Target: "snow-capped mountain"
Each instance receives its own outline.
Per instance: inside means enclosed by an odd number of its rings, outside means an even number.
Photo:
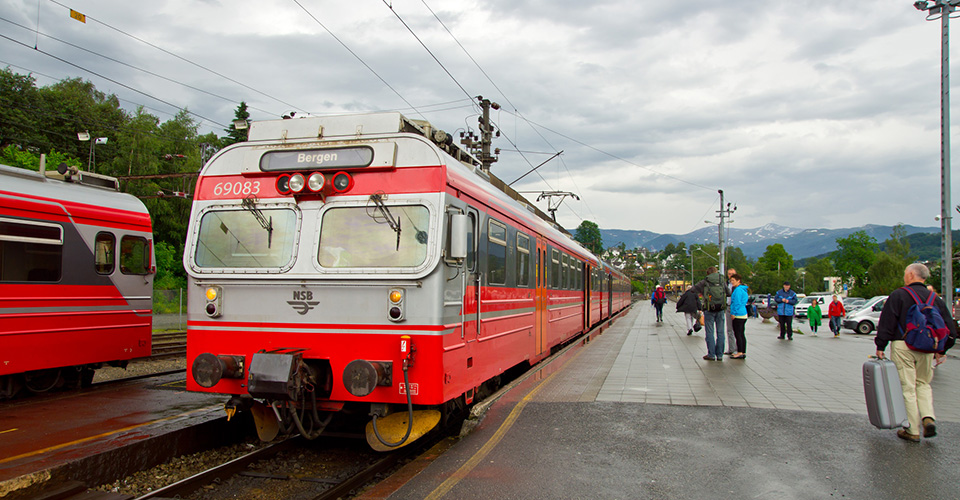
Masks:
[[[766,250],[767,246],[777,243],[783,244],[786,250],[796,259],[800,259],[818,255],[836,250],[836,239],[846,237],[857,231],[863,231],[881,243],[890,237],[893,227],[872,224],[854,228],[830,229],[804,229],[788,227],[770,223],[758,228],[744,229],[733,227],[726,228],[727,245],[739,247],[747,257],[760,257]],[[652,250],[661,250],[670,243],[705,244],[718,242],[717,225],[710,225],[682,235],[672,234],[661,234],[643,230],[637,231],[633,230],[601,229],[604,247],[617,246],[621,241],[629,248],[645,247]],[[907,234],[920,233],[937,233],[941,229],[937,227],[920,227],[905,225]]]

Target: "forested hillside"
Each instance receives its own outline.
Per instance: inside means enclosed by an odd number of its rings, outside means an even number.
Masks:
[[[238,140],[235,131],[226,130],[223,139],[212,132],[200,136],[198,122],[185,110],[164,121],[141,106],[132,111],[125,110],[116,96],[103,94],[91,83],[78,78],[66,79],[48,86],[38,87],[33,77],[2,68],[0,72],[0,163],[38,171],[40,154],[45,154],[51,170],[62,162],[84,169],[121,178],[121,189],[143,199],[152,216],[158,265],[157,288],[177,288],[185,283],[181,260],[186,224],[190,209],[190,200],[175,193],[192,193],[196,175],[204,160],[223,147]],[[246,104],[238,103],[237,117],[246,118]],[[217,117],[222,123],[230,123],[235,117]],[[136,176],[162,176],[143,179]]]

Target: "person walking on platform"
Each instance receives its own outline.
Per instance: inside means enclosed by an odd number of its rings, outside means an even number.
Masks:
[[[658,284],[651,298],[651,303],[654,307],[656,311],[656,320],[658,323],[662,322],[662,313],[663,307],[666,301],[666,297],[664,288]]]
[[[794,307],[798,301],[796,293],[791,290],[789,282],[783,282],[783,288],[776,293],[774,300],[777,306],[778,321],[780,328],[780,335],[778,339],[788,338],[789,340],[793,340],[793,333],[792,324],[794,313]]]
[[[732,315],[727,313],[726,317],[727,349],[725,354],[732,355],[736,345],[736,340],[734,334],[732,323]],[[727,305],[729,309],[733,288],[729,281],[731,276],[737,273],[735,268],[730,268],[726,270],[727,281],[725,285],[727,296]]]
[[[953,346],[957,333],[956,324],[943,300],[924,285],[924,281],[929,277],[929,270],[924,264],[914,263],[906,267],[903,278],[905,286],[891,292],[882,309],[875,339],[877,357],[882,359],[889,342],[891,349],[890,358],[897,367],[906,406],[909,427],[898,430],[897,436],[910,442],[919,442],[921,430],[925,438],[937,436],[931,383],[933,376],[934,360],[941,361],[945,352]],[[949,331],[944,351],[939,353],[930,353],[913,350],[905,341],[908,321],[912,306],[922,306],[917,300],[927,302],[932,295],[934,304]]]
[[[688,328],[687,336],[691,335],[696,331],[700,330],[699,318],[700,310],[698,294],[694,288],[690,287],[681,295],[676,304],[676,308],[677,312],[681,312],[685,314],[686,325]]]
[[[705,279],[698,283],[693,287],[704,296],[706,307],[704,314],[705,338],[708,352],[702,359],[723,361],[725,338],[724,331],[725,321],[726,295],[721,276],[716,267],[711,267],[707,269],[708,275]]]
[[[808,321],[812,331],[812,335],[817,337],[817,332],[822,320],[822,311],[819,305],[819,299],[815,299],[812,304],[808,308],[807,313]]]
[[[736,351],[731,355],[731,359],[745,359],[746,355],[746,349],[745,326],[748,316],[746,306],[749,294],[747,286],[742,283],[742,279],[739,274],[735,273],[729,276],[729,282],[732,286],[729,315],[732,319],[732,327],[734,334],[736,345]]]
[[[841,322],[842,318],[846,313],[843,303],[839,299],[837,295],[832,295],[832,301],[829,306],[828,310],[830,330],[834,333],[835,338],[839,337],[841,326]]]

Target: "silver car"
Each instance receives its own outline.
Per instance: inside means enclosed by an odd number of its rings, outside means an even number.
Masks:
[[[872,297],[862,305],[845,316],[842,324],[844,328],[850,329],[862,334],[869,334],[876,329],[880,316],[883,307],[887,298],[886,295]]]

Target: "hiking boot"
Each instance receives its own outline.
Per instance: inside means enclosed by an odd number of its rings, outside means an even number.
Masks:
[[[916,434],[911,434],[905,429],[901,429],[897,431],[897,436],[902,439],[912,442],[919,443],[920,441],[920,436]]]
[[[936,427],[934,419],[930,417],[924,417],[922,420],[924,432],[923,433],[923,437],[928,438],[933,437],[937,435]]]

